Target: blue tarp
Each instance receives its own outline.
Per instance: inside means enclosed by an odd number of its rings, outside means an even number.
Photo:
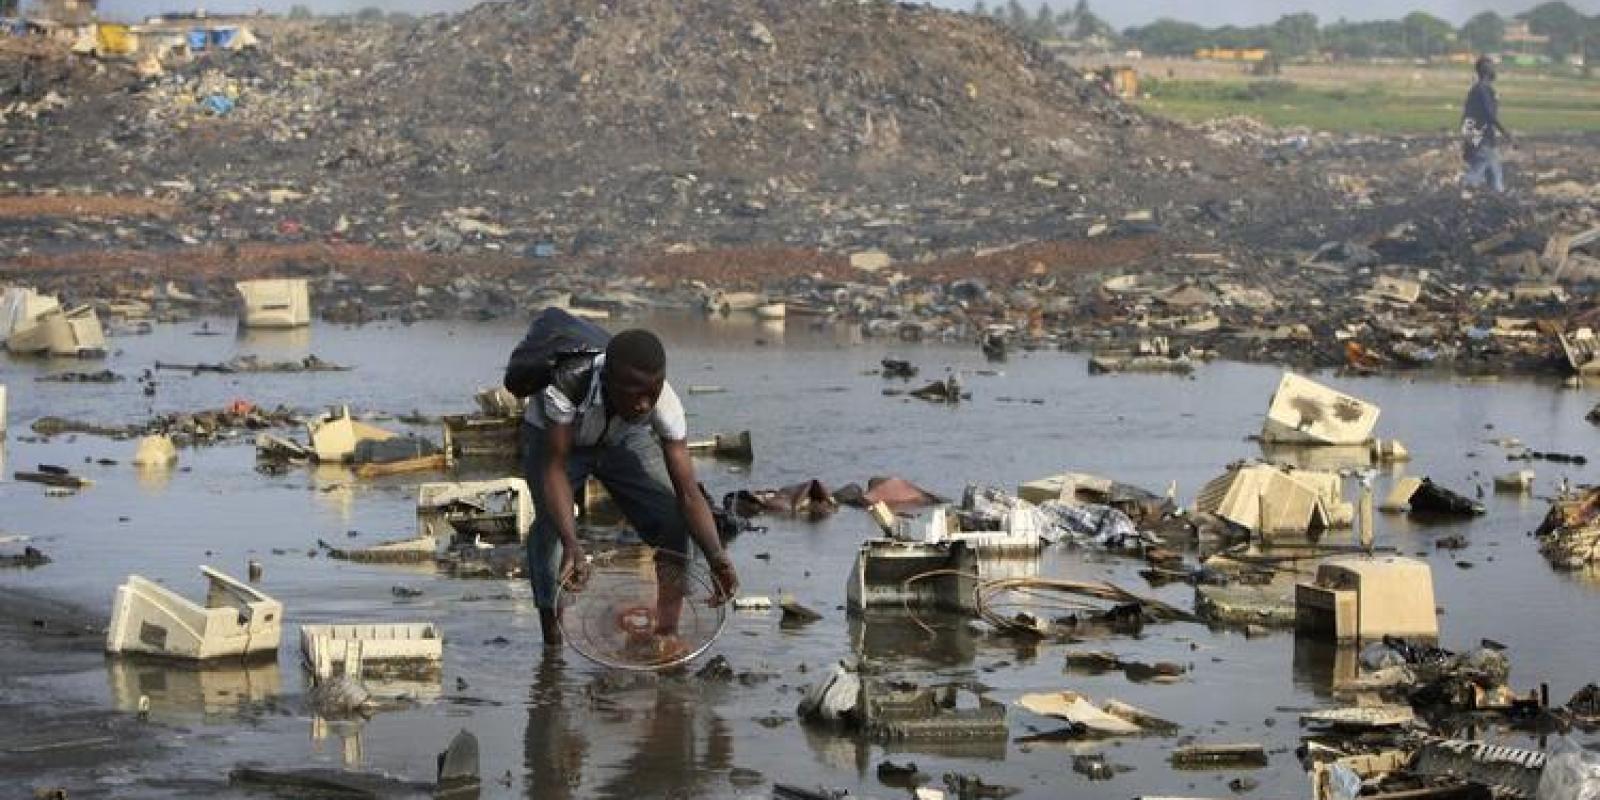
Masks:
[[[211,46],[224,49],[229,48],[240,30],[236,27],[226,27],[222,28],[214,28],[209,31]]]
[[[191,52],[202,52],[206,50],[209,38],[208,31],[203,28],[194,28],[189,31],[187,35],[188,46]]]

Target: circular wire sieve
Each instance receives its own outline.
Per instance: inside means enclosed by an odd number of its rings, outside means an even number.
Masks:
[[[690,661],[708,649],[726,625],[727,604],[710,605],[716,594],[715,583],[706,566],[680,553],[634,545],[589,557],[589,578],[580,586],[564,581],[558,590],[559,625],[565,641],[582,656],[608,667],[631,670],[660,670]],[[664,635],[660,630],[674,605],[678,610],[676,633]],[[683,596],[680,604],[671,599],[675,592]]]

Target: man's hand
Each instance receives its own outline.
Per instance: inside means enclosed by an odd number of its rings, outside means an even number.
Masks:
[[[720,606],[736,596],[739,586],[739,580],[732,561],[725,550],[710,559],[710,567],[715,583],[716,592],[709,604],[713,607]]]
[[[583,548],[575,542],[563,545],[563,552],[561,565],[559,585],[566,590],[576,592],[583,590],[590,575],[590,566]]]

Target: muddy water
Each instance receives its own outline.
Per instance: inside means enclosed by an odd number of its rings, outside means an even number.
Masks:
[[[131,797],[164,796],[248,759],[278,766],[347,765],[419,780],[431,778],[433,755],[462,727],[480,738],[487,796],[588,797],[766,796],[771,781],[849,788],[854,795],[902,796],[877,782],[873,768],[888,755],[935,775],[957,770],[1023,788],[1027,797],[1222,794],[1237,771],[1174,772],[1165,762],[1175,739],[892,750],[802,728],[792,713],[803,687],[838,658],[869,654],[912,681],[974,683],[1005,703],[1026,692],[1067,688],[1135,703],[1184,725],[1184,735],[1205,742],[1265,741],[1272,755],[1257,796],[1299,796],[1307,786],[1294,758],[1298,710],[1327,703],[1328,653],[1298,645],[1290,632],[1254,639],[1186,624],[1075,645],[1192,667],[1179,684],[1132,684],[1121,674],[1065,674],[1062,644],[1022,649],[961,624],[945,624],[934,638],[901,623],[849,623],[843,611],[845,574],[871,523],[851,509],[821,523],[766,517],[767,532],[746,534],[732,547],[748,594],[791,592],[826,618],[801,630],[780,630],[775,616],[736,613],[715,649],[739,670],[773,676],[752,686],[673,679],[594,686],[603,671],[571,653],[556,662],[542,660],[525,584],[447,579],[421,569],[353,564],[307,557],[319,539],[343,547],[411,534],[416,484],[432,476],[358,482],[336,468],[258,475],[246,442],[184,451],[170,476],[142,475],[129,465],[133,443],[83,436],[27,443],[29,421],[46,414],[111,422],[247,399],[262,405],[349,405],[360,412],[441,414],[467,410],[472,389],[493,384],[522,323],[433,323],[233,335],[231,319],[207,321],[226,336],[200,336],[200,322],[158,327],[152,335],[114,339],[106,366],[132,377],[155,362],[220,361],[244,352],[280,360],[312,354],[358,367],[353,373],[275,376],[161,375],[158,393],[147,399],[133,381],[106,386],[35,383],[36,375],[81,365],[0,359],[0,381],[11,388],[6,474],[41,463],[68,464],[97,482],[74,497],[50,498],[37,485],[0,481],[0,533],[29,535],[57,561],[41,570],[0,572],[0,584],[35,589],[106,612],[116,583],[134,572],[196,597],[203,589],[199,563],[242,574],[251,557],[265,564],[264,589],[285,602],[289,623],[277,665],[208,673],[115,664],[7,683],[8,700],[43,696],[76,707],[127,707],[148,694],[164,756],[152,764],[120,764],[25,776],[26,783],[84,786]],[[1231,460],[1259,456],[1254,434],[1280,372],[1261,366],[1209,364],[1193,380],[1166,376],[1089,377],[1078,354],[1023,353],[996,367],[965,347],[860,340],[849,328],[663,316],[650,321],[668,340],[674,385],[715,384],[726,392],[686,396],[693,433],[753,429],[758,458],[746,468],[699,462],[712,494],[819,478],[832,486],[894,473],[953,497],[970,481],[1007,486],[1067,469],[1105,474],[1159,491],[1174,483],[1183,501]],[[1445,645],[1465,648],[1488,636],[1510,647],[1517,687],[1548,680],[1558,701],[1595,677],[1596,646],[1585,621],[1600,609],[1600,581],[1549,570],[1528,538],[1545,503],[1492,495],[1490,476],[1516,468],[1489,439],[1515,436],[1536,449],[1591,453],[1598,434],[1582,417],[1598,395],[1548,384],[1328,378],[1337,386],[1382,405],[1381,435],[1402,439],[1417,459],[1405,469],[1471,494],[1482,484],[1490,514],[1470,522],[1427,526],[1380,515],[1380,540],[1433,563]],[[448,635],[443,681],[412,688],[426,701],[358,724],[319,725],[305,712],[296,623],[354,620],[437,620]],[[883,395],[888,382],[867,373],[886,355],[909,358],[929,377],[960,368],[974,399],[953,408]],[[1147,589],[1133,560],[1076,549],[1046,553],[1042,575],[1107,578],[1187,607],[1189,588]],[[1095,784],[1070,770],[1072,753],[1099,753],[1134,770]],[[1549,495],[1557,481],[1592,482],[1594,468],[1537,464],[1539,495]],[[1014,710],[1012,738],[1058,726]],[[1462,533],[1471,546],[1450,556],[1433,549],[1433,538]],[[765,783],[737,786],[746,769],[762,773]],[[422,590],[420,598],[396,597],[396,585]]]

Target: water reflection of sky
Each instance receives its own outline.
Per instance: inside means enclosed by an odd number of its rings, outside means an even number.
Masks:
[[[931,639],[894,619],[849,623],[843,612],[845,580],[856,545],[874,526],[855,510],[815,524],[772,517],[733,546],[748,593],[792,593],[826,618],[804,629],[780,630],[773,615],[735,614],[717,648],[737,669],[776,675],[749,688],[670,679],[601,694],[590,689],[600,670],[570,654],[561,668],[542,662],[524,584],[448,580],[427,572],[308,558],[318,539],[353,547],[413,532],[415,487],[431,475],[357,481],[337,469],[258,475],[247,441],[181,452],[178,471],[154,477],[129,467],[134,444],[84,436],[32,442],[28,423],[45,414],[117,423],[240,399],[312,409],[343,403],[364,412],[440,414],[468,410],[473,390],[495,384],[521,322],[389,324],[233,335],[230,320],[211,320],[225,336],[194,336],[198,323],[158,327],[148,336],[113,339],[106,366],[132,378],[156,362],[214,362],[250,352],[272,360],[317,356],[358,368],[351,373],[279,376],[160,373],[156,397],[145,398],[133,380],[111,385],[36,383],[38,373],[98,365],[0,359],[0,381],[11,389],[7,470],[65,464],[97,481],[76,497],[48,498],[37,485],[0,481],[0,534],[27,534],[58,560],[47,569],[0,573],[0,582],[46,590],[105,612],[115,584],[136,571],[193,597],[204,589],[196,565],[208,563],[242,576],[251,557],[265,565],[264,589],[285,602],[288,623],[276,677],[149,675],[114,666],[91,680],[57,679],[61,691],[122,708],[134,686],[164,684],[160,714],[216,734],[181,757],[183,769],[224,768],[246,756],[292,765],[336,765],[356,754],[365,767],[429,779],[433,755],[462,727],[477,733],[492,794],[587,797],[732,796],[754,792],[729,781],[733,767],[760,771],[767,779],[892,796],[872,775],[884,749],[802,729],[791,717],[801,689],[840,658],[864,652],[899,678],[978,683],[1007,703],[1025,692],[1069,688],[1150,708],[1204,741],[1268,741],[1274,750],[1271,767],[1256,774],[1264,797],[1303,793],[1305,780],[1289,751],[1298,742],[1294,709],[1323,703],[1340,659],[1281,634],[1255,640],[1185,624],[1147,628],[1142,636],[1085,642],[1139,661],[1177,661],[1192,669],[1177,685],[1131,684],[1121,673],[1063,674],[1063,645],[1030,650],[947,620]],[[1228,462],[1261,454],[1253,441],[1279,371],[1266,367],[1212,363],[1189,379],[1166,376],[1089,377],[1083,356],[1038,351],[992,366],[973,348],[862,339],[851,326],[814,326],[797,318],[779,329],[736,316],[728,319],[659,318],[675,385],[719,385],[726,392],[686,396],[694,434],[753,429],[757,459],[751,465],[699,462],[711,494],[818,478],[832,487],[892,473],[953,497],[970,481],[1006,486],[1068,469],[1102,474],[1188,499]],[[1403,440],[1416,460],[1379,476],[1378,496],[1397,474],[1427,475],[1472,497],[1483,485],[1488,516],[1441,525],[1379,515],[1379,540],[1433,563],[1445,645],[1466,647],[1487,636],[1509,645],[1519,688],[1547,680],[1558,700],[1593,678],[1593,651],[1570,644],[1600,603],[1600,585],[1589,573],[1552,573],[1526,536],[1545,511],[1543,500],[1492,494],[1491,476],[1522,467],[1489,440],[1513,436],[1542,451],[1587,452],[1599,434],[1582,418],[1597,396],[1540,382],[1469,383],[1405,378],[1330,381],[1383,407],[1380,433]],[[374,717],[354,734],[340,728],[313,742],[298,699],[304,691],[295,624],[354,620],[439,622],[447,635],[442,699]],[[1218,794],[1231,773],[1175,773],[1165,765],[1170,739],[1110,744],[1008,746],[999,753],[910,752],[924,772],[970,771],[1027,789],[1027,796],[1128,797],[1131,793]],[[1193,601],[1187,586],[1147,589],[1133,560],[1084,551],[1048,551],[1039,569],[1046,576],[1105,578],[1183,606]],[[884,355],[911,359],[929,380],[958,368],[974,399],[953,408],[882,394],[907,385],[868,374]],[[1137,770],[1098,784],[1070,772],[1064,754],[1095,751]],[[229,734],[228,696],[249,707],[265,692],[288,712],[250,717],[247,733]],[[1592,482],[1591,468],[1534,462],[1540,498],[1561,479]],[[1447,557],[1431,544],[1442,534],[1463,534],[1471,545]],[[1015,711],[1014,737],[1051,724]],[[419,598],[396,597],[396,584],[423,590]]]

